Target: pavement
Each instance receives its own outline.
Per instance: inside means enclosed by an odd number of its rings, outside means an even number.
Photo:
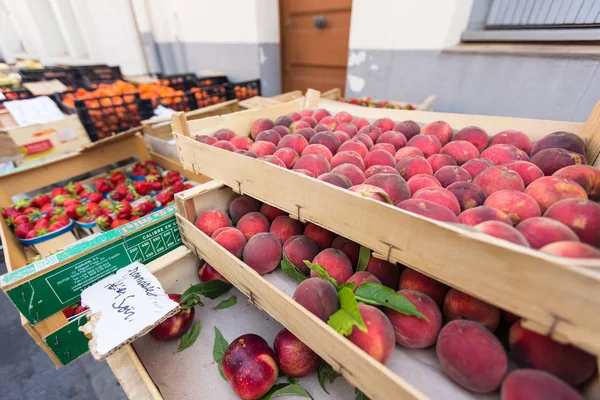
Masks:
[[[89,353],[85,355],[68,365],[57,369],[47,356],[34,342],[27,332],[22,328],[18,312],[4,293],[0,293],[0,400],[61,400],[65,399],[84,400],[126,400],[127,398],[106,362],[95,361]],[[0,251],[0,274],[6,273],[6,267]]]

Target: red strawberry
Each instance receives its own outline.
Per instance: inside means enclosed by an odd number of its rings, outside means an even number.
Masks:
[[[42,205],[40,209],[40,212],[46,212],[51,209],[52,209],[52,205],[51,203],[47,203],[47,204]]]
[[[53,207],[52,209],[48,210],[46,214],[45,215],[46,218],[49,219],[54,216],[59,215],[65,215],[64,208],[62,207]]]
[[[65,195],[61,194],[61,195],[54,196],[52,200],[54,204],[59,206],[63,206],[66,199],[68,198],[67,195]]]
[[[40,228],[35,230],[35,236],[37,237],[42,236],[50,232],[49,229],[50,228]]]
[[[195,186],[189,183],[185,182],[183,184],[184,186],[184,190],[186,190],[190,189],[194,187]]]
[[[67,318],[73,317],[75,314],[76,316],[75,309],[71,307],[67,307],[62,310],[63,315]]]
[[[8,208],[3,209],[2,214],[3,218],[10,218],[8,217],[19,215],[20,213],[16,208],[12,207],[8,207]]]
[[[162,182],[164,189],[172,187],[174,183],[173,180],[167,177],[165,177]]]
[[[125,200],[130,202],[134,201],[140,197],[138,194],[134,192],[130,192],[125,196]]]
[[[146,181],[150,183],[152,191],[153,190],[158,191],[162,190],[162,186],[161,179],[159,176],[153,175],[148,175],[145,179]]]
[[[40,210],[38,208],[32,207],[28,207],[23,210],[24,215],[25,214],[30,215],[35,215],[39,214]]]
[[[111,229],[110,226],[111,225],[113,221],[112,217],[108,216],[101,216],[96,218],[96,222],[100,229],[104,231],[107,231]]]
[[[12,224],[16,226],[27,223],[30,223],[30,217],[26,215],[22,214],[20,215],[19,215],[12,220]]]
[[[174,199],[174,192],[171,190],[167,190],[156,195],[155,199],[163,206],[165,206],[172,202]]]
[[[102,208],[110,208],[113,204],[113,203],[106,199],[104,199],[99,202],[98,201],[98,205]]]
[[[126,219],[115,219],[110,225],[110,229],[114,229],[128,223],[129,221]]]
[[[151,213],[156,207],[156,203],[153,201],[145,201],[139,204],[138,203],[138,207],[143,210],[145,215]]]
[[[38,218],[34,223],[34,229],[49,228],[49,224],[50,225],[48,220],[44,218]]]
[[[152,169],[157,169],[158,166],[156,162],[151,160],[148,160],[144,162],[144,164],[147,168]]]
[[[32,224],[27,223],[23,223],[18,225],[17,225],[15,229],[15,234],[20,238],[25,238],[28,232],[32,230],[33,228]]]
[[[56,231],[68,225],[60,221],[59,221],[52,223],[49,227],[49,231],[52,232]]]
[[[41,194],[35,197],[31,200],[31,204],[36,207],[41,208],[47,204],[51,204],[51,200],[50,196]]]
[[[146,167],[145,166],[138,163],[134,166],[132,174],[135,176],[146,176],[148,173],[148,171]]]
[[[85,214],[81,216],[76,220],[82,223],[91,223],[95,221],[95,216],[91,214]]]
[[[100,207],[97,203],[89,201],[86,204],[86,209],[89,213],[90,212]]]
[[[78,194],[83,190],[85,189],[83,185],[81,183],[77,182],[76,183],[70,182],[66,187],[67,191],[73,195]]]
[[[78,196],[83,199],[84,199],[88,198],[91,193],[90,191],[83,189],[85,190],[81,190],[83,191],[78,192]]]
[[[119,184],[124,182],[127,179],[124,173],[119,171],[115,171],[117,172],[112,172],[108,177],[109,180],[115,184]]]
[[[64,226],[68,225],[70,221],[68,217],[64,215],[54,215],[49,221],[51,225],[58,222],[59,223],[60,223]]]
[[[75,315],[82,313],[88,310],[88,307],[87,307],[80,305],[75,309]]]
[[[95,188],[97,192],[101,193],[105,193],[109,192],[114,189],[114,185],[111,181],[104,178],[95,178],[93,182]]]
[[[177,180],[174,178],[180,178],[182,179],[180,174],[176,171],[173,171],[171,170],[166,173],[166,177],[168,177],[174,180]]]
[[[147,176],[153,176],[160,177],[160,172],[159,174],[158,170],[152,170],[148,172]]]
[[[87,197],[89,201],[95,203],[99,203],[103,200],[103,196],[99,193],[95,192],[91,192],[88,197]]]
[[[172,189],[174,193],[178,193],[185,190],[184,184],[181,182],[177,182],[173,185]]]
[[[135,182],[134,187],[137,193],[143,196],[147,194],[151,191],[152,187],[150,182],[144,181],[137,181],[139,182]]]
[[[73,219],[77,219],[81,216],[85,214],[87,210],[86,206],[76,205],[70,205],[66,207],[65,208],[65,213],[68,218]]]
[[[13,205],[15,209],[22,212],[23,210],[27,208],[31,205],[31,201],[28,199],[21,199],[16,202]]]
[[[62,187],[59,187],[52,189],[51,194],[50,194],[53,198],[59,195],[67,195],[69,194],[68,190]]]
[[[138,215],[132,215],[129,219],[130,222],[140,218],[140,216]]]
[[[74,205],[76,206],[81,204],[81,201],[77,199],[73,198],[66,198],[65,197],[63,206],[66,208],[67,207]]]
[[[25,239],[32,239],[36,237],[37,235],[36,231],[35,230],[31,230],[26,234]]]

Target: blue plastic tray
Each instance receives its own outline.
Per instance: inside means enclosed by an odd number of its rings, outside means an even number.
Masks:
[[[70,223],[66,226],[60,229],[38,237],[31,239],[19,239],[23,244],[29,246],[38,244],[59,236],[63,234],[72,230],[75,225],[73,220],[70,220]]]

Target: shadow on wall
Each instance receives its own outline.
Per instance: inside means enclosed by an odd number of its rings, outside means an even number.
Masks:
[[[434,51],[370,50],[350,50],[346,91],[347,97],[361,97],[370,96],[377,99],[420,102],[429,95],[437,95],[435,111],[573,121],[585,121],[596,103],[600,98],[600,60],[567,58],[454,53]]]

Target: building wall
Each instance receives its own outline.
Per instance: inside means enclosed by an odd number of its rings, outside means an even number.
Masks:
[[[585,121],[594,105],[600,98],[600,62],[596,59],[585,59],[530,55],[468,54],[446,51],[445,49],[459,42],[461,33],[470,25],[474,25],[482,15],[475,15],[469,19],[474,1],[476,14],[482,12],[488,0],[433,0],[409,1],[379,0],[375,2],[367,0],[353,0],[346,96],[355,97],[369,96],[380,99],[420,102],[431,94],[437,95],[436,111],[578,121]]]

